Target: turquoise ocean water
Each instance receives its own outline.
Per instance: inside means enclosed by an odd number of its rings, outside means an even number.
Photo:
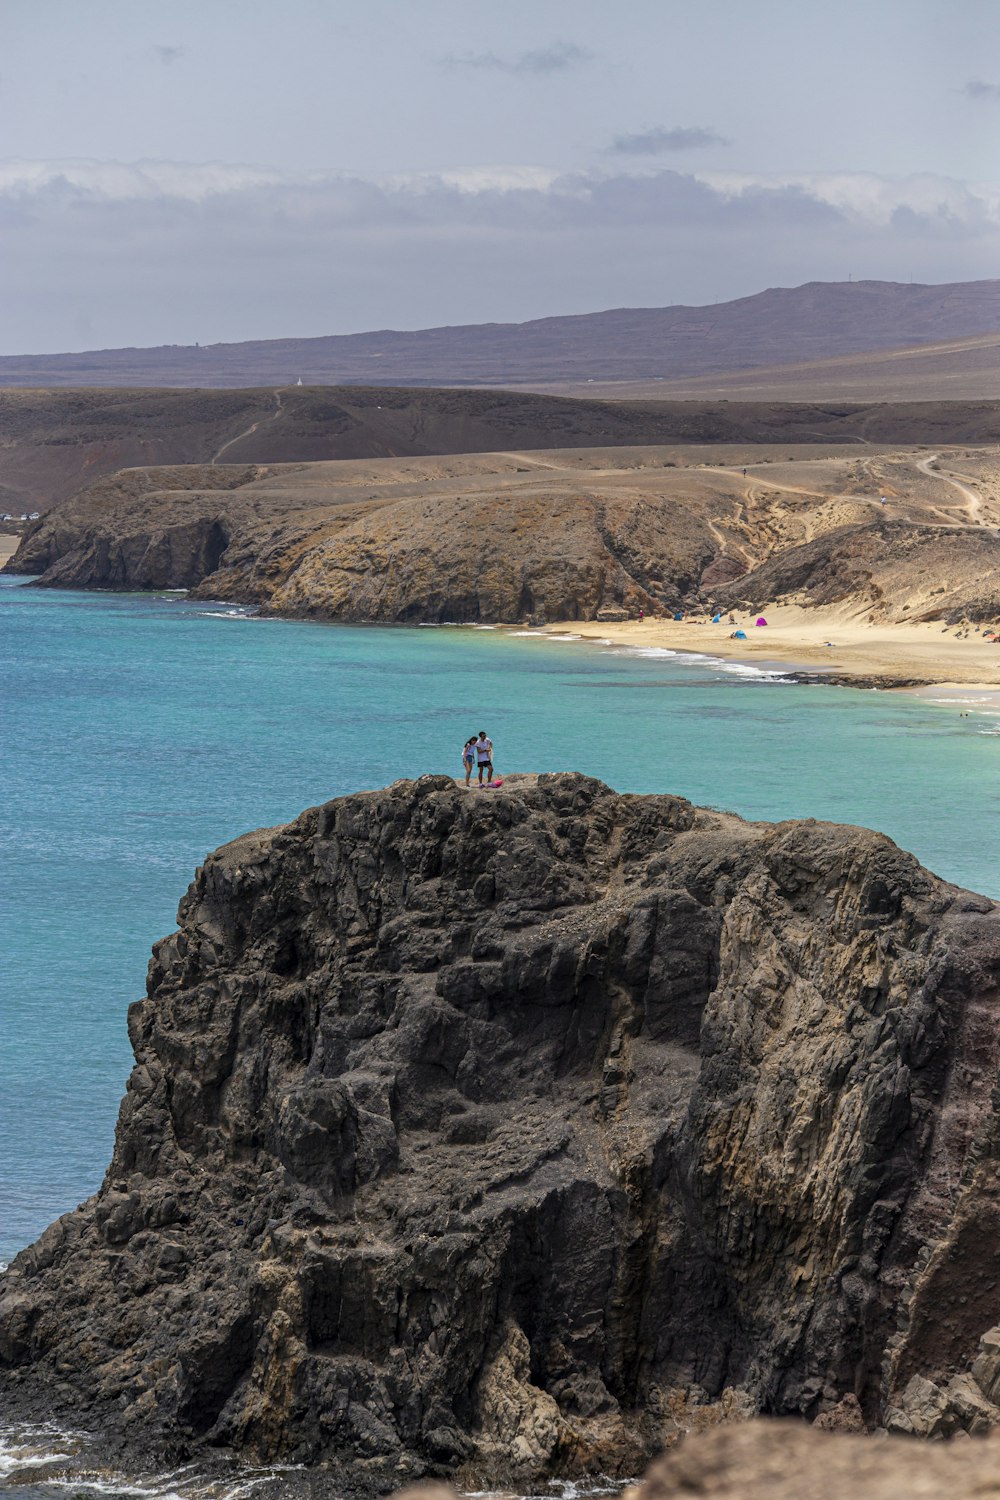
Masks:
[[[894,694],[804,686],[677,656],[641,656],[592,645],[484,630],[352,628],[253,619],[227,608],[162,597],[40,592],[5,580],[0,590],[0,712],[3,718],[0,814],[0,998],[4,1059],[0,1111],[0,1258],[5,1258],[97,1187],[109,1155],[115,1114],[130,1063],[125,1006],[142,994],[150,945],[173,928],[177,902],[204,853],[249,828],[280,822],[331,796],[431,771],[456,772],[463,739],[485,726],[495,739],[498,771],[580,769],[627,791],[670,791],[757,819],[810,815],[879,827],[947,878],[999,897],[1000,721]]]
[[[280,822],[331,796],[433,771],[456,772],[463,739],[483,726],[494,738],[498,771],[580,769],[627,791],[669,791],[755,818],[817,816],[881,828],[944,877],[1000,897],[993,852],[1000,844],[1000,719],[898,695],[802,685],[722,663],[481,629],[346,628],[253,619],[236,610],[169,597],[50,593],[0,582],[0,714],[2,718],[0,825],[0,1025],[3,1037],[3,1083],[0,1092],[0,1260],[8,1257],[98,1186],[109,1156],[117,1108],[130,1063],[125,1007],[142,994],[150,945],[173,927],[177,902],[204,853],[248,828]]]

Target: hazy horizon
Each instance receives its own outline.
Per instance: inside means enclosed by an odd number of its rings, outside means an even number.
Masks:
[[[409,329],[389,327],[353,330],[356,334],[403,333],[428,333],[466,327],[517,327],[525,323],[545,321],[559,316],[582,317],[605,312],[655,310],[651,303],[647,309],[627,306],[595,308],[572,314],[546,314],[534,319],[508,320],[466,324],[441,324]],[[279,342],[287,338],[320,338],[332,335],[322,333],[306,335],[274,335],[273,340],[259,339],[252,336],[246,339],[216,341],[212,343],[194,342],[184,345],[176,341],[164,341],[154,345],[132,345],[93,347],[76,350],[63,349],[36,353],[22,352],[21,357],[34,357],[45,358],[49,354],[96,354],[113,352],[117,349],[197,348],[208,349],[238,344],[275,341]],[[742,300],[771,291],[794,291],[809,285],[824,286],[844,285],[850,283],[816,282],[805,282],[796,287],[763,287],[743,298],[726,299],[734,301]],[[906,283],[878,281],[870,279],[854,280],[853,284],[886,285],[911,285],[918,288],[953,285],[947,282],[917,283]],[[661,304],[660,307],[683,307],[696,308],[719,304],[718,298],[714,304],[694,303]],[[992,278],[982,278],[978,284],[992,282],[1000,284],[1000,276]],[[955,336],[943,336],[945,342],[953,342]],[[970,281],[961,285],[974,285],[978,283]],[[971,339],[977,335],[966,335]],[[352,336],[335,334],[331,336]]]
[[[820,14],[789,0],[719,1],[696,12],[672,0],[636,0],[612,13],[594,0],[509,0],[490,9],[460,0],[374,0],[358,14],[320,0],[300,0],[280,14],[256,0],[170,1],[8,0],[0,12],[0,108],[5,156],[0,162],[0,236],[4,257],[0,353],[36,354],[508,322],[626,307],[709,304],[812,281],[878,280],[927,284],[993,279],[1000,264],[1000,178],[992,145],[1000,118],[1000,12],[986,0],[970,0],[957,12],[931,0],[852,0]]]

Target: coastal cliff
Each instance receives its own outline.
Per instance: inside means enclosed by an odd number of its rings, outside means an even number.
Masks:
[[[765,1411],[828,1418],[856,1399],[865,1421],[921,1431],[916,1399],[936,1400],[944,1431],[1000,1417],[968,1370],[1000,1304],[999,913],[990,901],[939,882],[881,834],[811,821],[753,825],[670,796],[623,796],[582,775],[512,776],[500,790],[474,793],[438,776],[336,800],[281,828],[250,833],[209,857],[181,904],[178,931],[155,946],[146,998],[129,1010],[135,1062],[102,1190],[18,1256],[0,1285],[0,1379],[11,1407],[72,1412],[148,1453],[224,1444],[247,1456],[327,1464],[345,1488],[388,1486],[429,1471],[494,1482],[573,1472],[631,1473],[699,1413]]]
[[[597,478],[582,464],[503,454],[400,462],[134,469],[103,479],[47,515],[24,539],[7,571],[38,576],[41,586],[116,589],[188,588],[203,597],[252,605],[266,612],[348,622],[489,621],[592,619],[603,606],[650,610],[658,600],[675,608],[698,584],[720,549],[708,520],[672,494],[647,495],[632,476],[631,465]]]
[[[956,623],[996,619],[1000,487],[995,450],[968,451],[935,467],[919,451],[858,454],[857,449],[643,445],[268,464],[232,462],[133,468],[99,479],[30,525],[6,571],[34,577],[37,586],[136,590],[188,588],[198,597],[248,605],[267,613],[351,623],[553,622],[607,619],[607,610],[635,615],[712,609],[832,608],[883,624],[943,618]]]

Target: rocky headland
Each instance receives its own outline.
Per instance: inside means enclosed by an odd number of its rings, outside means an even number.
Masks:
[[[623,796],[582,775],[512,776],[498,791],[471,792],[440,776],[332,801],[285,827],[248,834],[209,857],[181,904],[178,931],[155,946],[146,995],[128,1014],[135,1060],[103,1188],[18,1256],[0,1285],[0,1364],[7,1412],[68,1415],[143,1459],[228,1447],[245,1457],[325,1465],[332,1482],[356,1492],[449,1472],[469,1486],[580,1472],[630,1473],[690,1425],[759,1411],[930,1435],[980,1431],[1000,1420],[1000,1280],[999,909],[938,880],[880,834],[811,821],[754,825],[671,796]]]
[[[641,445],[273,464],[235,463],[130,468],[97,481],[29,527],[6,571],[36,576],[41,586],[116,589],[182,588],[278,614],[350,622],[566,622],[607,618],[607,611],[671,615],[680,610],[750,610],[790,603],[819,612],[834,605],[867,620],[889,624],[925,620],[994,623],[1000,611],[999,473],[996,449],[963,450],[957,456],[799,445],[687,446]]]
[[[705,520],[668,494],[649,499],[623,469],[598,478],[584,467],[512,454],[394,462],[128,470],[104,480],[55,510],[24,539],[8,570],[38,575],[41,586],[120,589],[191,588],[201,597],[251,604],[267,612],[342,621],[404,622],[592,618],[604,604],[652,608],[652,587],[674,599],[694,587],[718,549]]]

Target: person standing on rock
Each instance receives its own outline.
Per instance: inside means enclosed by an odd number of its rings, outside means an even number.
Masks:
[[[476,757],[475,747],[476,745],[476,736],[468,738],[464,746],[462,758],[465,775],[465,783],[468,787],[470,783],[472,770],[475,763]]]
[[[475,744],[475,751],[478,768],[478,785],[483,785],[484,770],[487,774],[487,786],[493,783],[493,767],[492,758],[493,750],[492,741],[487,737],[486,732],[481,730]]]

